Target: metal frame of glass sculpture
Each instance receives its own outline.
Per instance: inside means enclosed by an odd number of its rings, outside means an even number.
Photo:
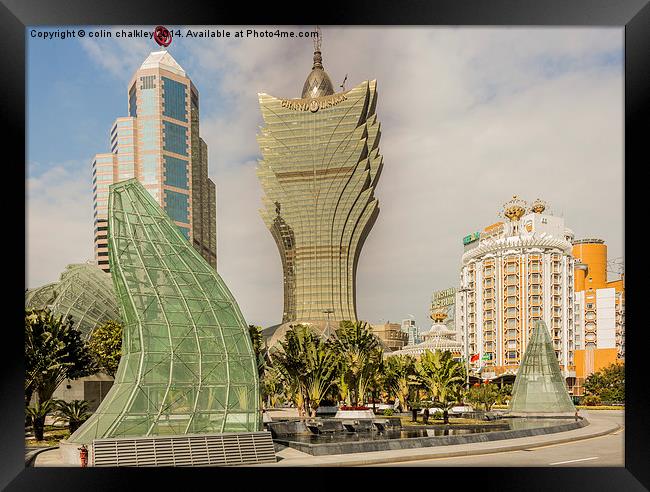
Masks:
[[[121,322],[120,316],[111,277],[92,262],[82,264],[69,264],[61,275],[58,282],[47,284],[41,287],[27,291],[25,295],[25,303],[26,309],[43,309],[48,308],[56,316],[71,316],[75,327],[80,330],[85,338],[89,338],[95,328],[110,320]]]
[[[567,390],[546,324],[541,320],[536,323],[514,383],[509,409],[510,414],[574,414],[575,409]]]
[[[109,195],[109,261],[116,293],[124,323],[123,352],[113,386],[94,415],[70,437],[69,442],[87,442],[101,438],[258,431],[260,427],[259,386],[256,363],[246,323],[234,298],[218,274],[192,246],[144,187],[135,178],[111,185]]]

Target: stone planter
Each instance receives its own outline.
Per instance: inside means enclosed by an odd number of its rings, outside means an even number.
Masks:
[[[371,408],[367,410],[338,410],[334,418],[347,419],[374,419],[375,417],[374,413]]]
[[[316,411],[316,416],[323,415],[333,415],[337,413],[338,411],[338,407],[336,406],[319,406]]]

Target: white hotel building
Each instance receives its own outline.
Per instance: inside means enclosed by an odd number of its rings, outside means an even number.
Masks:
[[[487,379],[515,373],[522,358],[535,320],[543,320],[547,326],[565,378],[575,378],[574,353],[574,260],[572,254],[573,232],[565,227],[563,218],[545,213],[545,204],[538,199],[528,208],[526,203],[515,196],[503,208],[504,222],[498,222],[465,237],[456,312],[458,330],[463,338],[463,345],[471,358],[478,359],[470,363],[470,372]]]

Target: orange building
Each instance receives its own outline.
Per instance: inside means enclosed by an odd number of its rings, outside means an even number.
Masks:
[[[589,238],[573,241],[573,255],[575,259],[574,287],[575,291],[575,353],[576,379],[573,392],[576,396],[582,396],[584,380],[591,374],[615,362],[623,360],[625,352],[625,337],[624,304],[625,294],[623,273],[620,279],[607,281],[607,246],[602,239]]]

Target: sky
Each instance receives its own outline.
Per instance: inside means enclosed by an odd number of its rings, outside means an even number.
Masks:
[[[550,212],[562,216],[577,238],[596,237],[606,240],[610,259],[623,258],[623,29],[617,28],[322,27],[323,66],[337,88],[347,74],[346,90],[372,78],[378,81],[377,113],[382,129],[380,148],[385,164],[375,193],[381,212],[363,247],[357,270],[357,314],[367,322],[398,322],[411,315],[426,329],[432,292],[458,285],[463,236],[496,222],[503,203],[515,194],[530,202],[538,197],[547,201]],[[27,122],[26,287],[33,288],[56,280],[67,264],[93,259],[91,163],[95,153],[109,152],[109,130],[116,117],[127,115],[127,83],[150,52],[160,49],[150,38],[116,38],[117,31],[139,29],[149,32],[153,26],[88,26],[85,31],[111,30],[111,38],[76,37],[48,39],[31,36],[32,28],[27,28]],[[200,90],[200,133],[208,145],[209,176],[217,185],[217,269],[237,300],[247,322],[266,327],[280,322],[283,304],[282,267],[276,246],[260,215],[262,190],[254,172],[260,155],[256,139],[262,122],[257,95],[261,91],[281,98],[298,98],[312,64],[313,41],[303,38],[191,38],[176,36],[168,50]],[[281,26],[282,31],[306,32],[314,26]],[[34,33],[64,28],[35,28]],[[186,26],[166,26],[185,33]],[[226,27],[231,33],[248,27]]]

